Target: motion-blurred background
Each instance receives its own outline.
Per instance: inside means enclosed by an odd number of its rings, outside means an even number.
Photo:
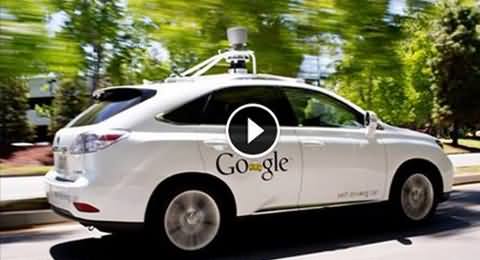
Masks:
[[[45,171],[42,165],[51,165],[48,144],[54,133],[92,102],[89,96],[96,89],[114,85],[136,84],[163,79],[172,73],[180,72],[227,47],[225,32],[228,27],[240,25],[249,29],[249,48],[255,51],[260,72],[303,78],[309,83],[334,90],[366,109],[375,111],[384,122],[420,130],[444,138],[450,153],[480,151],[480,143],[477,139],[480,116],[480,5],[474,0],[225,0],[202,0],[192,1],[170,0],[1,0],[0,6],[0,172],[13,172],[12,167],[27,164],[37,165],[24,172]],[[219,67],[215,70],[222,73],[226,68]]]

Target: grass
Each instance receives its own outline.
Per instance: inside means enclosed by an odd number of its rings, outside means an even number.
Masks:
[[[458,154],[476,152],[480,152],[480,140],[478,139],[459,139],[459,145],[457,146],[452,146],[451,144],[451,140],[445,140],[445,139],[441,141],[444,143],[444,151],[448,154]]]
[[[480,165],[475,165],[471,166],[457,167],[455,169],[455,174],[480,174]]]
[[[6,177],[27,176],[38,176],[45,175],[52,166],[33,165],[13,166],[4,164],[0,164],[0,177]]]
[[[32,199],[13,200],[9,201],[0,201],[0,212],[14,211],[31,210],[49,209],[50,207],[46,198],[36,198]]]
[[[477,149],[480,149],[480,140],[478,139],[460,139],[459,142],[459,144],[465,146]]]

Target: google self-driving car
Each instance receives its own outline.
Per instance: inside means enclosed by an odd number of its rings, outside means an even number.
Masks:
[[[452,187],[453,168],[438,140],[428,135],[391,126],[379,120],[374,113],[366,111],[345,99],[325,89],[307,84],[297,79],[256,73],[254,52],[243,49],[242,41],[246,38],[241,29],[235,28],[228,32],[233,48],[217,55],[180,75],[169,78],[163,82],[133,86],[111,87],[99,90],[94,95],[96,102],[56,133],[53,142],[55,166],[46,176],[48,200],[55,211],[85,225],[112,232],[140,228],[146,229],[167,246],[179,251],[192,252],[208,248],[215,244],[232,219],[243,216],[388,201],[398,217],[413,223],[425,221],[433,215],[438,203],[446,198]],[[227,126],[238,109],[246,105],[268,110],[278,127],[269,138],[273,140],[268,149],[250,154],[234,145]],[[245,148],[268,132],[260,121],[245,120]],[[229,74],[203,75],[212,65],[224,60],[230,64]],[[251,63],[253,72],[248,74],[246,63]]]

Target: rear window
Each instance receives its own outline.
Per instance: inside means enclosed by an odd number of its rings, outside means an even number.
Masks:
[[[112,89],[101,92],[95,96],[94,95],[95,103],[92,105],[78,117],[73,120],[67,127],[73,127],[90,125],[98,123],[103,121],[146,100],[152,97],[156,92],[155,90],[145,89],[139,89],[120,88],[116,89]]]

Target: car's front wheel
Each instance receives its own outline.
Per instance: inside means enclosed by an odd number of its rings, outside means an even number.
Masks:
[[[427,174],[414,172],[405,175],[398,179],[393,188],[393,195],[391,198],[391,202],[396,210],[395,211],[402,220],[412,223],[422,222],[430,218],[434,214],[437,204],[435,190],[435,188],[431,179]]]

